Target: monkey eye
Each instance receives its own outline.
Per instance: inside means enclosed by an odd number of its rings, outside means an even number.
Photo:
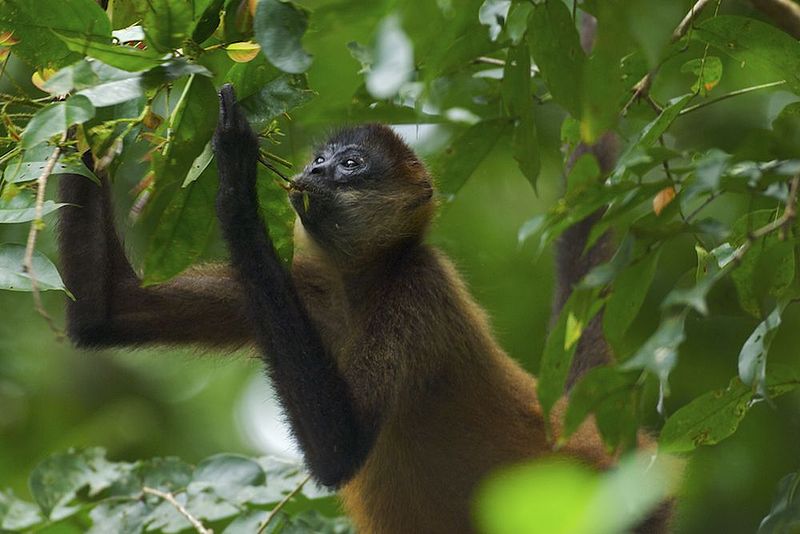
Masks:
[[[358,166],[361,162],[353,158],[348,158],[343,162],[343,166],[351,169]]]
[[[325,160],[326,159],[321,156],[319,156],[315,159],[314,159],[313,163],[318,164],[320,164],[324,162]]]

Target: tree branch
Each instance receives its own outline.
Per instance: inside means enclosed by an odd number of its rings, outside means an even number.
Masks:
[[[178,512],[187,519],[195,530],[200,534],[213,534],[213,530],[207,528],[196,518],[180,503],[176,500],[173,494],[145,486],[142,490],[144,494],[150,494],[158,497],[166,501],[174,507],[175,507]]]
[[[61,153],[61,145],[66,141],[67,133],[65,132],[49,158],[37,180],[37,190],[34,211],[34,217],[29,230],[23,262],[23,273],[27,274],[30,280],[35,309],[39,315],[43,317],[51,330],[55,333],[58,339],[63,338],[63,333],[55,324],[53,320],[44,307],[41,300],[41,295],[33,266],[33,257],[38,233],[43,225],[42,218],[43,207],[47,182]]]
[[[312,475],[307,475],[289,494],[272,509],[255,534],[263,534],[270,523],[281,509],[297,494],[310,479]]]
[[[697,0],[672,33],[671,42],[675,42],[683,37],[706,6],[715,0]],[[654,69],[649,72],[633,86],[633,93],[631,97],[626,103],[621,111],[621,115],[626,115],[628,110],[633,103],[649,93],[653,80],[659,69],[658,65]]]
[[[800,39],[800,5],[791,0],[751,0],[751,3],[758,9],[771,18],[776,25],[797,39]]]

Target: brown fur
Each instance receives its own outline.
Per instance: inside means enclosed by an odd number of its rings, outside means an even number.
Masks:
[[[435,207],[430,179],[423,165],[389,130],[374,126],[391,157],[400,158],[393,175],[376,177],[367,188],[339,188],[330,193],[310,195],[311,211],[298,210],[297,247],[288,294],[295,288],[315,329],[347,391],[303,407],[303,396],[316,392],[317,384],[282,384],[285,390],[300,396],[286,401],[289,408],[301,407],[309,424],[332,424],[335,432],[338,421],[319,420],[322,404],[346,397],[353,412],[339,411],[359,421],[376,422],[377,434],[361,467],[342,479],[341,496],[346,509],[362,534],[472,532],[470,509],[473,493],[481,479],[496,468],[555,453],[545,435],[545,421],[536,396],[536,380],[503,352],[493,336],[484,311],[474,302],[451,262],[439,251],[422,243]],[[69,305],[70,334],[76,342],[91,346],[168,342],[200,342],[220,346],[252,341],[250,331],[259,317],[246,318],[243,286],[222,267],[204,267],[157,288],[140,288],[114,233],[108,198],[82,177],[62,178],[62,199],[84,208],[65,208],[60,242],[66,282],[79,300]],[[606,452],[591,419],[557,452],[602,470],[615,462]],[[327,440],[314,440],[308,459],[325,458]],[[302,381],[306,375],[291,369],[276,377]],[[655,516],[645,532],[658,532],[666,522]],[[551,421],[557,432],[564,404],[558,406]],[[280,360],[284,354],[273,354],[272,365],[293,363]],[[335,224],[322,226],[316,214]],[[305,425],[306,437],[319,428]],[[347,444],[348,428],[339,442]]]

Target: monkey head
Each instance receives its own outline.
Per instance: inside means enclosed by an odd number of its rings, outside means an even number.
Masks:
[[[339,131],[313,153],[312,159],[299,175],[294,177],[290,199],[305,229],[314,241],[334,259],[341,263],[356,265],[381,256],[395,248],[421,239],[433,215],[434,208],[432,180],[424,165],[415,154],[389,127],[378,124],[367,124]]]

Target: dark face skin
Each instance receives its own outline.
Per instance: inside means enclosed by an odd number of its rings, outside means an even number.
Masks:
[[[415,200],[421,196],[424,201],[430,200],[431,186],[423,167],[412,151],[385,125],[365,125],[341,131],[316,151],[302,172],[293,178],[293,190],[290,194],[290,199],[304,226],[314,240],[335,256],[345,259],[359,259],[372,254],[377,246],[386,246],[392,239],[405,237],[413,210],[420,204]],[[416,180],[409,169],[422,169],[425,181]]]

